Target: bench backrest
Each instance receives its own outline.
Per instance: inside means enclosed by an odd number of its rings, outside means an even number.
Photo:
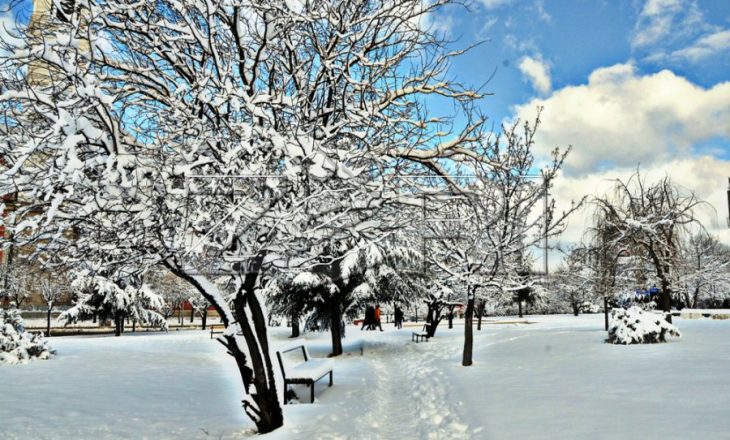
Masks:
[[[284,365],[284,361],[281,354],[283,354],[301,349],[304,360],[304,363],[308,361],[310,357],[307,349],[305,344],[298,344],[282,350],[276,352],[282,373],[283,378],[286,379],[286,374]]]

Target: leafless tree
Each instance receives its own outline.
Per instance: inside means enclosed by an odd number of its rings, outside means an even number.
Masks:
[[[684,236],[691,226],[696,226],[700,224],[693,212],[702,202],[691,192],[684,191],[672,183],[668,176],[654,183],[648,184],[638,171],[626,181],[617,179],[612,193],[603,197],[594,198],[594,204],[602,223],[596,227],[599,234],[607,234],[606,241],[608,245],[625,249],[650,263],[661,286],[660,306],[666,314],[667,320],[671,323],[671,298],[677,282],[677,270],[681,254],[681,244]]]

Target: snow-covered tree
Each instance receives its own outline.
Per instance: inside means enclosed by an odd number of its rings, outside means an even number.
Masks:
[[[149,326],[158,326],[165,329],[167,324],[163,316],[155,310],[161,310],[164,301],[146,285],[134,286],[130,280],[114,280],[98,275],[90,275],[82,273],[77,275],[72,284],[72,288],[78,292],[78,298],[74,306],[60,314],[58,320],[66,325],[95,317],[102,321],[113,321],[115,328],[115,336],[120,336],[124,330],[124,324],[126,319]]]
[[[25,331],[23,320],[18,309],[12,308],[7,310],[0,310],[0,364],[9,364],[26,363],[33,359],[47,359],[56,352],[49,348],[46,341],[40,333],[32,333]]]
[[[725,298],[730,297],[730,247],[722,244],[715,238],[703,232],[693,235],[686,240],[682,248],[682,255],[679,270],[679,281],[680,289],[678,293],[680,303],[686,307],[693,308],[700,306],[716,306],[722,304]],[[719,298],[715,295],[716,291],[725,293]]]
[[[555,290],[558,301],[566,305],[576,317],[584,309],[586,305],[590,305],[596,297],[592,283],[594,279],[594,274],[590,265],[590,253],[586,247],[579,246],[569,249],[566,254],[560,267],[556,270],[551,278],[551,286]]]
[[[691,192],[684,191],[674,184],[666,177],[654,183],[648,184],[638,171],[626,181],[617,178],[612,195],[594,198],[594,204],[603,224],[602,229],[609,232],[608,240],[612,246],[617,245],[644,259],[650,263],[660,284],[660,307],[666,313],[667,319],[671,324],[670,308],[672,295],[676,288],[682,241],[689,228],[700,224],[693,213],[702,202]]]
[[[384,244],[365,241],[344,240],[326,245],[319,253],[328,257],[314,265],[310,270],[300,272],[290,280],[288,287],[282,290],[279,296],[288,293],[297,297],[286,301],[304,301],[302,311],[312,311],[307,320],[307,328],[315,327],[330,330],[332,342],[332,356],[342,355],[342,339],[344,335],[344,318],[354,316],[366,302],[402,300],[409,298],[409,293],[415,291],[411,286],[414,272],[400,269],[406,269],[415,262],[420,262],[420,255],[415,253],[410,248],[396,246],[391,243]]]
[[[191,306],[191,322],[193,322],[193,317],[196,313],[201,319],[202,330],[205,330],[207,325],[208,310],[210,306],[210,304],[206,298],[198,292],[196,292],[186,300]]]
[[[554,214],[554,201],[545,202],[547,194],[568,152],[554,151],[551,158],[540,170],[539,179],[534,179],[537,166],[532,150],[536,131],[539,125],[539,113],[534,123],[516,123],[502,129],[502,133],[483,139],[477,151],[488,159],[459,168],[461,174],[473,174],[475,178],[467,181],[460,189],[461,204],[456,205],[462,219],[458,227],[459,234],[443,233],[454,230],[453,224],[437,224],[432,228],[439,239],[433,240],[432,262],[455,283],[460,284],[465,295],[465,339],[462,366],[472,365],[473,330],[472,324],[478,288],[491,286],[514,292],[529,287],[534,280],[525,280],[518,275],[524,270],[524,254],[548,237],[558,234],[565,228],[565,220],[582,202],[573,205],[569,211],[558,215]],[[494,291],[486,289],[480,292]]]
[[[30,300],[32,293],[39,288],[38,278],[36,273],[26,264],[20,262],[20,260],[16,260],[14,264],[4,266],[1,277],[3,286],[0,290],[0,296],[5,297],[14,308],[20,309]]]
[[[65,277],[61,275],[51,279],[45,278],[40,281],[40,288],[41,294],[46,305],[46,336],[50,336],[51,326],[51,315],[54,308],[59,301],[67,294],[68,288]]]
[[[78,0],[70,12],[50,17],[48,26],[30,32],[22,42],[6,41],[12,55],[2,60],[2,70],[11,74],[0,95],[4,141],[0,149],[5,164],[0,179],[0,195],[17,194],[25,203],[6,218],[11,234],[36,247],[35,258],[41,262],[44,254],[60,254],[69,262],[86,262],[112,278],[136,276],[159,263],[194,287],[214,306],[228,330],[218,339],[235,359],[247,394],[243,407],[261,432],[270,432],[284,423],[260,296],[262,273],[274,267],[297,268],[313,257],[309,252],[320,242],[379,234],[370,219],[386,206],[412,202],[400,176],[427,171],[447,181],[447,163],[485,160],[468,147],[479,138],[483,120],[469,117],[469,103],[480,96],[445,77],[449,60],[460,52],[446,52],[436,36],[424,27],[427,15],[448,2],[350,0],[293,2],[240,0],[220,2],[168,0],[138,3]],[[423,105],[425,95],[435,95],[465,108],[466,128],[445,138],[443,119],[430,117]],[[232,305],[196,261],[203,254],[235,283]],[[27,78],[28,68],[43,65],[42,79]]]

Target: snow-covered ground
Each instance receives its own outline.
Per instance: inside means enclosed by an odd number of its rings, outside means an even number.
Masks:
[[[327,388],[326,379],[317,385],[316,403],[285,405],[286,427],[261,439],[503,439],[726,438],[730,436],[728,363],[730,359],[730,321],[674,319],[684,338],[659,345],[617,346],[603,343],[602,315],[530,317],[531,325],[485,325],[481,332],[475,332],[474,366],[460,367],[463,325],[448,331],[444,322],[431,342],[415,344],[409,340],[413,327],[397,331],[388,325],[385,332],[363,332],[349,326],[345,346],[349,353],[335,360],[334,387]],[[244,438],[251,435],[251,425],[240,409],[242,387],[233,362],[205,331],[126,335],[122,337],[71,337],[50,339],[59,356],[21,366],[0,367],[0,437],[9,439],[74,438]],[[311,354],[323,357],[328,349],[328,334],[306,335]],[[286,328],[272,328],[273,344],[288,344]],[[306,388],[296,388],[305,402]],[[358,350],[362,341],[365,355]]]

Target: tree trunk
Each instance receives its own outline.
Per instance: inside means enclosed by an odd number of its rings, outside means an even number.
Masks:
[[[191,306],[190,319],[190,323],[193,323],[194,321],[195,308]]]
[[[441,310],[439,306],[438,302],[427,303],[428,310],[427,317],[428,330],[427,333],[429,338],[434,337],[436,330],[441,319]]]
[[[246,412],[254,421],[260,434],[275,430],[283,425],[283,413],[277,392],[274,371],[270,356],[267,331],[267,321],[260,303],[255,293],[255,289],[264,256],[263,253],[256,256],[250,263],[242,285],[234,300],[236,314],[246,343],[253,368],[253,375],[251,382],[256,390],[249,395],[256,406],[244,399],[244,408]]]
[[[122,317],[120,315],[116,315],[114,319],[115,325],[115,336],[121,336]]]
[[[208,311],[208,307],[206,303],[206,306],[203,312],[201,317],[202,325],[202,330],[206,330]]]
[[[522,306],[522,301],[520,300],[518,300],[518,304],[519,318],[521,318],[523,317]]]
[[[342,342],[342,320],[340,304],[336,303],[331,306],[330,328],[332,343],[332,353],[329,355],[333,357],[341,355],[343,353]]]
[[[52,306],[47,309],[47,322],[46,337],[50,337],[51,321]]]
[[[604,296],[604,316],[605,330],[608,331],[609,325],[608,305],[608,298]]]
[[[465,335],[462,364],[464,366],[468,366],[472,365],[473,339],[473,328],[472,328],[474,308],[474,298],[469,298],[467,304],[465,318]]]
[[[579,316],[579,305],[575,302],[571,304],[573,311],[574,316]]]
[[[482,322],[482,318],[484,314],[485,308],[485,300],[481,300],[478,304],[476,308],[477,318],[478,318],[477,325],[477,330],[481,332]]]
[[[291,323],[291,338],[295,338],[300,336],[299,318],[298,313],[294,312],[292,312],[290,317]]]
[[[244,412],[256,423],[258,433],[267,433],[275,430],[283,425],[283,414],[277,392],[274,371],[269,353],[268,339],[266,323],[262,308],[255,294],[254,290],[264,256],[260,253],[250,264],[242,285],[234,298],[234,310],[246,345],[245,351],[238,347],[239,339],[232,335],[219,339],[236,361],[245,391],[250,396],[243,401]],[[212,304],[218,313],[223,324],[228,327],[233,324],[229,319],[228,311],[225,304],[219,304],[220,292],[216,295],[207,291],[197,279],[166,260],[165,265],[177,275],[191,284]],[[248,357],[253,368],[248,367]]]
[[[454,311],[454,307],[452,306],[450,306],[449,310],[448,323],[448,327],[449,329],[453,329],[453,323]]]

